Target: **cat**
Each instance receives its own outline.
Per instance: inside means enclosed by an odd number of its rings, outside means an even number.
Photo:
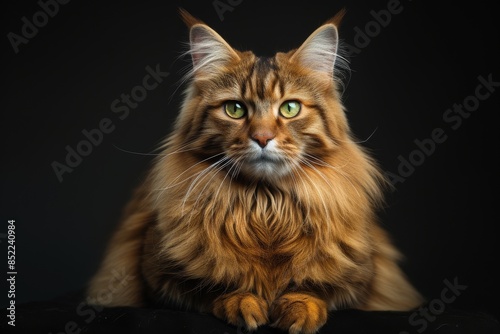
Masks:
[[[192,65],[181,109],[172,132],[160,146],[161,152],[125,210],[123,221],[113,236],[102,264],[88,286],[88,300],[107,306],[155,306],[210,313],[232,324],[245,327],[250,331],[266,324],[294,333],[314,333],[326,323],[329,310],[351,308],[366,310],[410,310],[422,304],[422,297],[399,267],[400,253],[377,221],[377,210],[383,202],[383,193],[387,183],[377,164],[351,133],[341,99],[338,78],[338,27],[346,11],[341,11],[314,31],[299,48],[267,58],[233,49],[217,32],[182,9],[181,15],[190,32],[189,53]],[[125,277],[120,284],[116,284],[120,270]]]

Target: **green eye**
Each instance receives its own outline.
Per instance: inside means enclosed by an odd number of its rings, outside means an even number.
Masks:
[[[290,100],[291,101],[286,101],[280,106],[279,111],[282,116],[286,118],[292,118],[296,116],[297,116],[301,109],[301,105],[298,101]]]
[[[237,119],[241,118],[246,115],[246,110],[245,106],[241,103],[236,101],[229,101],[224,104],[224,109],[227,115],[231,117],[232,118]]]

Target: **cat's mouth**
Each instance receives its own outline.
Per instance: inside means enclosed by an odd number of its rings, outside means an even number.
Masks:
[[[266,147],[264,148],[252,149],[247,154],[246,159],[248,163],[253,164],[276,164],[283,163],[283,159],[277,150],[273,147],[270,148]]]
[[[245,174],[249,174],[254,177],[261,178],[270,179],[281,176],[288,173],[289,169],[287,165],[286,161],[281,155],[276,152],[271,152],[264,149],[259,152],[251,154],[245,158],[242,166],[242,170]]]
[[[263,150],[258,156],[251,158],[250,157],[250,162],[253,163],[278,163],[282,162],[282,159],[281,159],[274,154],[268,153],[269,152]]]
[[[275,180],[291,172],[293,168],[292,154],[282,150],[275,141],[271,141],[265,147],[261,147],[252,142],[244,147],[240,147],[232,146],[229,157],[236,163],[232,168],[233,171],[237,171],[245,176],[255,179]]]

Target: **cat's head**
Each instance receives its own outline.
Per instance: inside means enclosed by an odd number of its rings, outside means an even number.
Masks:
[[[343,15],[343,11],[314,31],[298,48],[285,53],[280,52],[271,57],[260,57],[249,51],[242,52],[234,49],[216,32],[205,24],[182,11],[183,18],[190,30],[190,47],[188,52],[192,60],[192,68],[189,74],[190,82],[176,126],[175,137],[193,153],[208,161],[223,161],[217,165],[227,173],[254,179],[271,181],[291,174],[298,169],[310,168],[331,163],[328,158],[336,154],[349,139],[349,130],[337,88],[336,75],[336,64],[341,58],[338,54],[338,25]]]

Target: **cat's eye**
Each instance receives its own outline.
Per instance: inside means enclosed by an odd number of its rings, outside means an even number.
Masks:
[[[292,118],[296,116],[297,116],[301,109],[301,105],[298,101],[290,100],[286,101],[280,106],[279,111],[282,116],[286,118]]]
[[[246,114],[246,110],[245,106],[241,103],[237,101],[227,101],[224,105],[224,109],[227,115],[231,117],[231,118],[238,119],[244,117]]]

